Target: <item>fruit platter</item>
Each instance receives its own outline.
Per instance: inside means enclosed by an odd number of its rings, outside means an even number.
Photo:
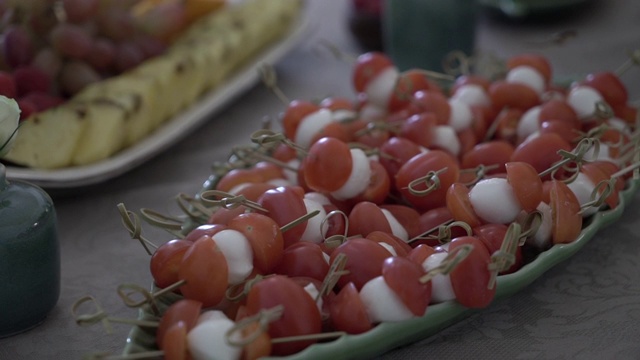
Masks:
[[[295,99],[286,103],[277,124],[256,130],[245,144],[232,148],[227,159],[217,164],[197,195],[177,194],[180,216],[169,216],[148,208],[130,211],[123,202],[118,205],[125,228],[150,255],[149,268],[154,284],[121,284],[117,295],[139,314],[124,347],[122,358],[209,359],[285,358],[290,359],[369,358],[427,337],[523,289],[554,266],[575,254],[603,228],[619,219],[633,199],[639,185],[638,115],[620,78],[632,67],[595,71],[565,84],[555,84],[552,64],[543,56],[529,52],[503,60],[488,74],[470,71],[455,76],[418,69],[399,71],[384,53],[372,52],[359,55],[353,65],[353,98]],[[84,325],[110,321],[106,312],[85,313],[80,310],[97,299],[84,297],[73,308],[77,323]],[[142,222],[166,230],[173,239],[160,243],[143,237]],[[264,81],[276,91],[275,81]]]
[[[279,2],[204,0],[149,0],[103,1],[81,1],[9,2],[5,12],[3,60],[0,94],[17,100],[21,108],[21,123],[11,152],[2,158],[10,178],[27,180],[47,188],[74,187],[101,182],[130,170],[167,148],[208,120],[226,104],[259,81],[258,68],[263,64],[274,64],[296,44],[305,30],[301,0],[287,0]]]

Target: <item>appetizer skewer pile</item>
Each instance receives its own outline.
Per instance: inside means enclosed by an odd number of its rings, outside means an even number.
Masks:
[[[234,149],[228,161],[218,166],[198,197],[178,196],[186,218],[170,218],[147,209],[140,211],[147,221],[167,228],[176,238],[151,250],[152,243],[141,236],[136,214],[119,205],[123,219],[133,237],[141,241],[151,256],[150,267],[157,293],[135,287],[147,300],[130,305],[143,307],[159,321],[155,336],[157,348],[166,359],[206,358],[250,359],[297,354],[313,344],[370,331],[381,323],[406,321],[427,315],[431,306],[451,301],[471,310],[485,308],[494,300],[500,276],[516,272],[552,246],[575,242],[591,215],[620,206],[619,194],[635,180],[638,163],[636,113],[618,76],[610,72],[593,73],[565,88],[552,84],[551,64],[542,56],[527,53],[507,59],[505,76],[492,80],[476,75],[459,76],[447,89],[420,68],[400,73],[383,53],[365,53],[355,63],[353,83],[357,100],[329,98],[318,103],[302,100],[289,101],[282,117],[282,133],[264,129],[252,134],[252,145]],[[119,291],[126,299],[133,288],[124,285]]]

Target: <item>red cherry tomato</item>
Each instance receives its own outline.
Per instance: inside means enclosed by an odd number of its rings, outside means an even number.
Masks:
[[[509,82],[499,80],[492,83],[489,90],[490,95],[494,109],[499,110],[507,108],[512,109],[518,109],[522,111],[525,111],[535,106],[540,104],[540,97],[532,88],[527,85],[519,83]]]
[[[419,91],[429,91],[437,93],[441,93],[441,90],[433,83],[432,83],[421,69],[411,69],[401,73],[398,78],[395,88],[388,105],[389,113],[403,109],[411,104],[414,94]]]
[[[268,216],[274,220],[280,228],[298,219],[308,213],[299,188],[286,186],[288,187],[280,187],[266,191],[258,200],[259,204],[268,211]],[[284,245],[285,248],[299,241],[306,228],[306,221],[289,229],[283,233]]]
[[[431,246],[424,244],[420,244],[413,248],[412,249],[407,256],[408,260],[412,261],[418,265],[422,266],[423,262],[430,256],[437,251]]]
[[[365,237],[370,233],[374,231],[382,231],[388,233],[392,232],[389,222],[379,206],[371,202],[365,201],[356,204],[352,209],[348,217],[349,222],[348,235]]]
[[[545,133],[535,137],[531,138],[517,146],[512,156],[511,161],[525,162],[531,164],[536,171],[540,173],[550,168],[553,164],[562,159],[558,152],[559,150],[572,151],[572,146],[559,135],[551,133]]]
[[[451,114],[451,109],[447,97],[439,91],[418,91],[413,95],[413,99],[411,105],[411,110],[417,114],[428,112],[434,114],[436,119],[436,124],[441,125],[448,125]]]
[[[246,213],[240,215],[229,221],[228,228],[236,230],[242,233],[248,240],[251,246],[253,254],[253,263],[256,270],[261,274],[269,274],[281,261],[284,248],[284,239],[279,225],[270,217],[257,213]]]
[[[317,111],[320,107],[312,102],[301,100],[292,100],[288,106],[283,116],[282,123],[285,137],[294,141],[298,127],[305,117]]]
[[[382,275],[387,285],[396,293],[403,303],[414,315],[419,316],[424,315],[431,299],[431,282],[422,283],[419,279],[426,274],[421,265],[419,265],[406,258],[396,256],[387,258],[382,265]]]
[[[334,329],[338,331],[344,331],[350,334],[359,334],[369,331],[373,327],[366,310],[365,306],[360,297],[356,286],[351,282],[343,286],[336,296],[332,300],[330,304],[330,321]]]
[[[352,281],[359,291],[365,283],[374,278],[381,275],[382,263],[386,258],[392,256],[390,252],[376,242],[362,237],[349,238],[349,239],[334,249],[330,258],[330,262],[332,265],[339,254],[345,254],[347,259],[345,269],[349,272],[338,279],[338,286],[342,287]]]
[[[265,309],[271,309],[277,306],[283,306],[284,310],[282,316],[269,324],[268,332],[271,338],[318,334],[322,329],[322,321],[320,313],[314,299],[298,284],[293,280],[283,275],[276,275],[266,278],[253,285],[248,294],[246,301],[247,310],[249,315],[253,315]],[[293,342],[273,343],[273,355],[280,356],[297,353],[318,340],[306,340]]]
[[[608,104],[612,106],[617,105],[626,104],[628,101],[628,93],[626,87],[617,75],[611,72],[601,72],[587,75],[582,84],[595,88],[603,97]]]
[[[399,136],[410,140],[416,144],[423,147],[428,148],[432,146],[434,141],[434,131],[437,124],[437,117],[432,113],[421,113],[412,116],[403,123]]]
[[[303,162],[305,183],[312,189],[316,191],[327,193],[338,190],[347,181],[352,170],[353,164],[350,150],[348,145],[343,141],[333,138],[322,138],[311,146],[308,153]]]
[[[405,205],[399,204],[381,204],[379,208],[389,211],[395,218],[404,228],[407,231],[409,239],[419,235],[421,232],[420,221],[420,213],[413,208]]]
[[[200,301],[204,307],[212,307],[217,305],[224,299],[226,290],[228,286],[228,267],[226,259],[222,252],[220,251],[215,242],[210,236],[204,236],[194,242],[184,255],[182,262],[179,269],[179,278],[187,282],[179,288],[185,298]]]
[[[164,333],[163,340],[163,358],[167,360],[185,360],[189,358],[189,354],[187,344],[187,334],[188,330],[185,322],[181,321],[175,323]]]
[[[165,335],[171,328],[173,326],[178,323],[183,323],[187,332],[195,326],[202,310],[202,303],[196,300],[184,299],[180,299],[168,307],[163,313],[156,331],[156,341],[159,348],[164,350],[164,346],[166,338]]]
[[[392,234],[381,231],[374,231],[367,234],[366,238],[382,244],[385,244],[392,247],[397,255],[397,256],[404,257],[408,255],[412,248],[404,241],[398,237]]]
[[[449,252],[454,251],[461,246],[466,245],[470,245],[474,248],[464,260],[460,262],[450,274],[451,283],[456,297],[456,301],[465,307],[474,308],[483,308],[488,306],[494,298],[496,290],[495,286],[488,288],[493,274],[489,271],[489,266],[491,259],[489,252],[482,242],[477,237],[471,236],[464,236],[453,239],[449,245]]]
[[[507,175],[507,180],[510,186],[512,187],[520,205],[524,211],[529,212],[535,211],[537,207],[542,200],[543,187],[542,182],[535,169],[530,164],[523,162],[509,162],[505,164]]]
[[[519,66],[529,66],[534,68],[541,73],[544,78],[546,83],[550,83],[552,76],[552,68],[547,58],[541,55],[532,53],[523,53],[510,57],[507,61],[507,68],[512,69]]]
[[[484,224],[477,227],[473,228],[473,235],[479,238],[487,248],[491,255],[500,249],[505,238],[509,226],[502,224]],[[501,274],[507,274],[515,272],[522,267],[523,261],[522,248],[518,247],[515,252],[515,263],[508,269],[499,273]]]
[[[459,166],[455,158],[446,152],[439,150],[432,150],[428,152],[414,156],[401,167],[396,176],[395,181],[396,187],[405,199],[419,210],[425,211],[446,205],[446,193],[449,186],[458,181],[459,175]],[[440,172],[438,175],[439,185],[437,188],[425,195],[415,193],[409,189],[409,184],[426,176],[431,172]],[[427,188],[426,182],[418,181],[419,183],[411,186],[413,190],[421,191]]]
[[[550,180],[549,195],[550,200],[549,204],[552,210],[552,239],[554,244],[563,243],[569,243],[575,241],[582,230],[582,216],[579,212],[580,208],[579,202],[575,195],[564,182],[556,180]]]
[[[193,242],[185,240],[175,239],[167,242],[156,249],[150,260],[150,271],[156,285],[160,288],[164,288],[175,283],[179,280],[178,273],[183,256],[193,243]]]
[[[307,277],[323,281],[329,270],[329,264],[325,255],[320,245],[306,241],[301,241],[286,248],[283,253],[281,261],[275,268],[273,272],[277,274],[286,275],[290,277]]]
[[[218,232],[223,230],[227,228],[227,226],[222,224],[203,224],[190,231],[185,237],[184,240],[194,242],[202,237],[206,235],[211,236],[215,235]]]
[[[371,170],[371,174],[368,185],[363,192],[358,195],[350,201],[356,203],[364,201],[372,202],[376,204],[380,204],[384,203],[388,196],[391,188],[391,180],[387,172],[383,166],[379,161],[371,159],[369,162]]]
[[[484,223],[476,214],[471,203],[469,195],[470,191],[468,187],[459,183],[454,183],[449,188],[447,192],[446,205],[452,217],[457,221],[461,221],[467,224],[473,228],[479,226]]]
[[[387,56],[380,52],[368,52],[358,56],[353,73],[353,84],[356,92],[365,92],[368,84],[380,74],[381,72],[390,67],[394,67],[392,60]]]
[[[400,137],[392,137],[382,144],[379,149],[384,156],[381,156],[379,161],[383,166],[391,177],[394,177],[402,165],[414,156],[420,154],[422,151],[421,147],[414,142],[406,138]]]
[[[481,165],[488,166],[498,166],[497,168],[488,170],[486,174],[504,173],[506,170],[504,164],[509,161],[515,149],[511,143],[503,140],[495,140],[477,144],[469,151],[462,156],[461,163],[461,169],[472,169]]]

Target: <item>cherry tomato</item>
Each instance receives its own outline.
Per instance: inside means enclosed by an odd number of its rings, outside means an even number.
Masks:
[[[381,72],[390,67],[394,67],[392,60],[387,56],[380,52],[368,52],[358,56],[353,73],[353,84],[356,92],[366,92],[367,85],[378,76]]]
[[[446,205],[446,193],[449,186],[458,180],[459,176],[459,166],[455,158],[444,151],[438,150],[432,150],[428,152],[416,155],[404,164],[397,173],[395,180],[396,187],[405,199],[419,210],[424,211]],[[419,191],[427,189],[426,182],[420,182],[409,190],[409,184],[428,175],[431,172],[440,172],[438,175],[439,183],[437,188],[425,195],[414,193],[415,190]]]
[[[349,272],[338,279],[338,286],[342,287],[352,281],[359,291],[365,283],[373,278],[381,275],[382,267],[382,262],[388,257],[393,256],[390,252],[375,241],[360,237],[349,238],[349,239],[334,249],[330,258],[330,264],[334,262],[338,254],[345,254],[347,259],[345,269]]]
[[[416,144],[423,147],[428,148],[432,146],[434,142],[434,131],[437,124],[437,117],[432,113],[421,113],[412,116],[403,123],[399,136],[410,140]]]
[[[204,307],[212,307],[218,305],[224,298],[228,283],[228,265],[225,257],[211,237],[205,235],[194,242],[184,255],[182,262],[179,269],[179,278],[187,283],[179,288],[185,298],[200,301]]]
[[[469,151],[463,154],[461,161],[461,169],[472,169],[481,165],[488,166],[493,166],[497,165],[497,168],[488,170],[486,174],[506,173],[505,164],[510,160],[515,148],[511,143],[503,140],[494,140],[477,144]]]
[[[431,82],[421,69],[411,69],[401,73],[399,76],[395,87],[388,105],[388,110],[392,112],[400,110],[408,106],[412,103],[412,99],[415,93],[419,91],[430,91],[436,93],[441,93],[441,89]]]
[[[540,173],[548,169],[556,162],[561,160],[561,157],[558,153],[559,150],[571,151],[572,147],[569,143],[557,134],[549,133],[545,133],[535,137],[531,138],[517,146],[511,158],[511,161],[525,162],[531,164],[536,171]]]
[[[533,167],[527,163],[523,162],[509,162],[505,164],[507,175],[507,180],[509,184],[513,189],[516,196],[523,210],[527,212],[535,211],[542,199],[542,181]]]
[[[400,137],[391,137],[385,142],[379,148],[383,156],[380,157],[379,162],[383,165],[387,172],[393,178],[402,165],[411,158],[419,153],[423,152],[422,148],[414,142],[406,138]]]
[[[420,278],[426,274],[421,266],[403,257],[394,256],[388,258],[383,262],[382,269],[382,275],[387,285],[396,293],[403,303],[414,315],[419,316],[424,315],[431,299],[431,282],[421,283]]]
[[[304,160],[304,175],[305,183],[313,190],[326,193],[338,190],[347,181],[352,170],[353,164],[350,150],[348,145],[344,142],[334,138],[322,138],[311,146],[307,155]]]
[[[518,109],[522,111],[526,111],[536,105],[540,104],[540,97],[532,88],[527,85],[519,83],[508,82],[501,80],[497,80],[491,84],[489,91],[494,109],[498,110],[507,108],[512,109]]]
[[[381,204],[379,208],[389,211],[395,218],[404,228],[407,231],[409,240],[410,239],[421,234],[420,219],[420,213],[413,208],[405,205],[399,204]]]
[[[384,203],[388,196],[391,188],[391,180],[387,172],[383,166],[379,161],[371,159],[369,162],[371,170],[371,174],[368,185],[365,190],[355,197],[350,201],[356,203],[364,201],[372,202],[376,204],[380,204]]]
[[[236,230],[242,233],[248,240],[251,246],[253,254],[253,264],[257,271],[262,274],[269,274],[281,261],[284,248],[284,239],[279,225],[270,217],[257,213],[248,213],[240,215],[229,221],[228,228]]]
[[[150,271],[154,280],[154,283],[160,288],[164,288],[175,283],[179,280],[178,273],[183,257],[186,252],[191,246],[193,242],[185,240],[175,239],[165,243],[156,249],[150,260]]]
[[[469,187],[459,183],[454,183],[448,189],[446,198],[447,206],[452,217],[457,221],[461,221],[467,224],[473,228],[479,226],[484,223],[477,215],[474,210],[469,197]]]
[[[295,187],[279,187],[266,191],[258,200],[259,204],[268,211],[268,216],[274,220],[280,228],[304,216],[307,212],[300,190]],[[299,241],[306,228],[306,221],[289,229],[283,233],[284,245],[285,248]]]
[[[392,228],[387,218],[379,206],[371,202],[364,201],[356,204],[352,209],[348,217],[349,222],[348,235],[365,237],[370,233],[374,231],[382,231],[388,233],[392,233]]]
[[[552,76],[552,68],[547,58],[541,55],[532,53],[523,53],[510,57],[507,61],[507,68],[512,69],[519,66],[529,66],[534,68],[542,74],[544,78],[546,83],[550,83]]]
[[[451,109],[448,98],[440,92],[436,91],[417,91],[413,96],[410,109],[415,113],[418,114],[427,112],[435,115],[436,124],[443,125],[448,125],[451,114]]]
[[[551,180],[549,190],[549,205],[551,206],[553,219],[552,232],[553,244],[564,243],[569,243],[576,240],[582,229],[582,217],[580,213],[580,204],[574,193],[570,189],[564,182],[556,180]]]
[[[402,239],[392,234],[381,231],[376,230],[369,233],[366,237],[367,239],[372,240],[378,243],[386,245],[392,247],[396,254],[396,256],[404,257],[408,255],[412,248]]]
[[[328,256],[326,256],[319,244],[306,241],[301,241],[286,248],[282,255],[282,259],[272,272],[291,277],[308,277],[323,281],[329,270]]]
[[[605,71],[604,72],[595,73],[587,75],[583,82],[583,84],[593,87],[600,93],[608,104],[612,106],[616,105],[625,104],[628,102],[628,93],[626,87],[617,75],[612,72]]]
[[[477,227],[473,228],[473,235],[479,238],[487,248],[491,255],[500,249],[505,238],[509,226],[502,224],[484,224]],[[522,248],[518,247],[515,252],[515,263],[509,268],[499,273],[501,274],[507,274],[515,272],[522,267],[523,261]]]
[[[295,140],[298,127],[305,117],[316,112],[321,107],[311,102],[303,100],[292,100],[288,106],[283,116],[282,121],[283,128],[285,137],[292,140]]]
[[[189,232],[184,238],[185,240],[193,242],[199,239],[205,235],[212,236],[221,231],[227,228],[227,226],[222,224],[202,224]]]
[[[322,329],[321,315],[315,302],[305,290],[293,280],[285,276],[279,275],[274,275],[258,282],[251,287],[246,301],[248,313],[252,315],[257,314],[260,310],[271,309],[277,306],[283,306],[284,310],[282,316],[269,324],[268,332],[271,338],[318,334]],[[272,344],[273,355],[280,356],[296,353],[316,342],[316,340],[298,341]]]
[[[202,303],[196,300],[184,299],[180,299],[168,307],[163,313],[156,331],[156,341],[159,348],[164,350],[164,346],[166,338],[166,334],[176,323],[182,323],[186,329],[187,332],[195,326],[202,310]]]
[[[164,333],[163,340],[163,358],[167,360],[185,360],[189,358],[186,335],[188,331],[186,323],[180,320],[179,322],[175,323]]]
[[[360,334],[368,331],[373,328],[364,304],[359,295],[358,290],[354,284],[350,282],[341,288],[337,295],[332,300],[330,304],[330,321],[334,329],[338,331],[344,331],[350,334]]]
[[[424,244],[419,244],[411,250],[407,256],[407,259],[413,262],[418,265],[422,266],[423,262],[431,255],[437,251],[431,246]]]
[[[259,330],[260,334],[252,341],[244,346],[241,356],[241,360],[256,360],[271,355],[272,349],[272,345],[271,338],[268,333],[260,330],[260,325],[257,321],[249,325],[241,331],[243,337],[247,338]]]
[[[492,301],[495,295],[496,289],[495,285],[489,289],[489,286],[492,275],[489,270],[489,266],[491,259],[489,252],[482,242],[477,237],[471,236],[464,236],[453,239],[449,245],[449,252],[454,251],[462,245],[470,245],[474,248],[464,260],[460,262],[450,274],[451,283],[456,297],[456,301],[465,307],[474,308],[483,308],[488,306]]]

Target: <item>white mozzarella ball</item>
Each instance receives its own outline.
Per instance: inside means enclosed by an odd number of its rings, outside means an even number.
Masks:
[[[603,102],[604,99],[600,93],[594,88],[587,86],[577,86],[572,88],[567,97],[567,102],[574,110],[580,119],[589,119],[596,111],[597,102]]]
[[[387,116],[387,112],[386,108],[384,108],[376,104],[368,102],[363,106],[362,106],[359,112],[359,117],[367,122],[373,122],[383,120]]]
[[[526,139],[530,135],[538,131],[540,127],[539,124],[540,124],[539,119],[540,118],[541,106],[538,105],[531,108],[524,113],[520,119],[517,126],[516,132],[517,138],[521,140]]]
[[[365,91],[368,101],[373,103],[382,108],[386,108],[390,98],[396,86],[397,81],[400,74],[397,68],[389,66],[378,74],[378,75],[367,84]]]
[[[291,186],[292,184],[288,179],[282,178],[275,178],[267,181],[267,183],[275,186],[276,187],[282,187]]]
[[[545,91],[546,87],[544,76],[536,69],[530,66],[525,65],[521,65],[513,68],[507,73],[506,77],[506,81],[512,83],[518,83],[526,85],[533,89],[539,96]]]
[[[454,128],[457,132],[468,128],[472,125],[473,119],[473,114],[469,105],[458,99],[453,99],[453,98],[448,101],[450,106],[450,114],[449,125]]]
[[[303,288],[309,296],[313,299],[317,306],[320,313],[323,313],[323,301],[322,297],[318,297],[320,293],[318,288],[312,283],[310,282]]]
[[[392,234],[404,241],[408,241],[408,233],[406,229],[400,223],[390,211],[386,209],[380,209],[390,225]]]
[[[300,122],[295,134],[294,139],[295,143],[303,148],[309,148],[313,139],[316,135],[319,132],[327,125],[334,121],[331,110],[322,108],[308,115]]]
[[[599,143],[597,154],[595,147],[589,148],[584,155],[583,159],[586,161],[596,161],[598,160],[611,162],[618,165],[620,160],[612,156],[610,151],[611,149],[609,145],[605,143]]]
[[[201,313],[198,318],[197,323],[198,324],[208,321],[223,319],[228,319],[228,318],[222,311],[218,310],[206,310]]]
[[[439,125],[434,127],[433,132],[433,146],[437,147],[446,151],[456,157],[458,156],[461,150],[461,145],[458,137],[455,130],[451,126],[445,125]]]
[[[457,100],[461,101],[471,106],[491,106],[491,99],[490,97],[482,86],[475,84],[466,84],[457,88],[457,89],[451,98]]]
[[[317,202],[307,198],[303,198],[307,213],[318,211],[319,213],[307,220],[305,230],[301,236],[301,240],[313,242],[318,244],[323,242],[327,231],[327,227],[323,227],[322,224],[323,220],[326,218],[327,214],[322,205]]]
[[[310,192],[305,193],[304,198],[307,199],[314,201],[322,205],[331,205],[331,202],[329,198],[325,195],[319,192],[310,191]]]
[[[455,299],[456,298],[449,275],[437,274],[431,280],[432,288],[431,303],[438,303]],[[441,264],[443,260],[447,257],[448,253],[444,252],[436,252],[425,259],[422,264],[423,269],[428,272],[437,267]]]
[[[344,185],[339,189],[331,193],[332,197],[338,200],[344,200],[354,198],[365,190],[369,186],[371,175],[371,169],[370,162],[365,153],[362,149],[351,149],[352,165],[352,171]]]
[[[249,241],[241,232],[231,229],[226,229],[212,235],[218,247],[225,257],[229,269],[228,276],[228,280],[230,284],[238,284],[247,278],[251,273],[253,269],[253,252]]]
[[[595,189],[595,185],[588,176],[581,172],[576,176],[575,180],[567,184],[569,188],[574,194],[578,200],[581,207],[592,200],[592,194]],[[584,218],[592,215],[598,211],[597,207],[592,206],[585,209],[582,214]]]
[[[541,212],[541,222],[534,234],[526,239],[526,243],[538,249],[543,250],[547,248],[551,245],[552,239],[553,221],[551,208],[547,203],[541,202],[537,207],[537,211]],[[523,212],[522,216],[526,216],[527,214]]]
[[[360,295],[370,319],[373,323],[403,321],[415,317],[415,316],[407,307],[398,296],[387,284],[381,275],[370,280],[364,285],[360,291]]]
[[[194,360],[209,360],[213,359],[220,360],[234,360],[239,359],[242,352],[242,347],[232,345],[227,342],[227,332],[234,326],[234,322],[226,318],[218,318],[202,322],[194,327],[187,335],[187,344],[189,353]],[[232,340],[239,340],[239,334]]]
[[[332,111],[333,120],[337,122],[345,122],[350,121],[356,118],[358,115],[356,111],[345,109],[337,109]]]
[[[290,169],[298,169],[300,166],[300,160],[296,158],[297,159],[292,159],[287,162],[287,165],[291,168],[283,168],[283,171],[286,179],[293,185],[297,185],[298,183],[298,172]]]
[[[479,181],[476,185],[472,187],[469,193],[470,201],[475,212],[480,218],[489,223],[506,224],[513,222],[522,209],[518,201],[513,189],[506,179],[502,178],[491,178]]]

